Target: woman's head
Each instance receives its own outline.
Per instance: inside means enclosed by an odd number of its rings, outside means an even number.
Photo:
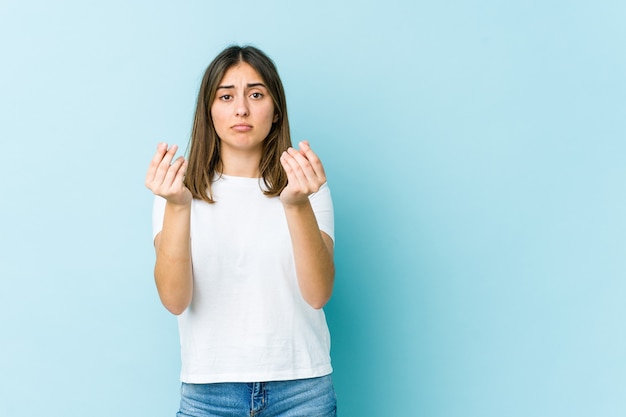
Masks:
[[[243,63],[248,64],[260,76],[273,103],[274,113],[273,122],[267,136],[263,142],[263,149],[260,163],[258,168],[267,188],[266,195],[277,196],[287,184],[287,177],[280,163],[280,154],[291,145],[284,89],[276,68],[271,59],[257,48],[250,46],[230,46],[220,53],[207,68],[200,87],[189,150],[189,165],[185,179],[185,184],[191,191],[194,197],[213,202],[211,191],[211,181],[216,173],[220,173],[222,168],[221,151],[221,144],[211,112],[213,104],[217,98],[218,88],[223,86],[222,81],[229,70]]]

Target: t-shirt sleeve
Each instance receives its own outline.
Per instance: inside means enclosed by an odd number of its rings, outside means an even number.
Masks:
[[[165,209],[166,201],[165,199],[159,196],[155,196],[153,204],[152,223],[152,228],[153,234],[152,232],[153,241],[158,233],[162,230]]]
[[[319,229],[327,234],[335,241],[334,232],[334,216],[333,205],[330,190],[327,183],[325,182],[317,192],[310,195],[309,199],[317,221]]]

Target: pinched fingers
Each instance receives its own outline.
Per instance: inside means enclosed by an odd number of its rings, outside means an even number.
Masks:
[[[164,177],[161,183],[164,190],[175,188],[175,186],[179,186],[182,185],[182,179],[184,175],[184,171],[186,168],[186,160],[182,156],[178,158],[168,167]]]
[[[175,164],[171,164],[178,149],[178,145],[172,145],[163,156],[161,160],[158,164],[156,170],[153,180],[155,184],[163,184],[167,175]]]
[[[175,144],[167,150],[167,144],[158,144],[157,152],[151,162],[146,177],[146,187],[150,189],[154,194],[165,198],[172,203],[183,204],[190,201],[190,192],[185,186],[183,182],[188,163],[182,156],[171,162],[178,148]]]
[[[307,159],[315,172],[317,177],[323,179],[323,182],[326,182],[326,177],[324,169],[321,161],[317,155],[315,154],[310,146],[308,141],[303,141],[299,143],[300,151]]]
[[[280,160],[283,167],[287,175],[288,180],[288,184],[287,188],[300,190],[302,187],[298,175],[296,175],[295,170],[298,166],[297,162],[293,158],[286,150],[281,156]]]
[[[316,191],[322,184],[326,182],[326,177],[322,163],[306,141],[300,142],[300,150],[298,151],[290,147],[283,155],[285,160],[293,170],[293,172],[303,184],[308,184],[314,187]]]
[[[163,159],[164,156],[167,151],[167,143],[159,143],[157,147],[157,151],[150,162],[145,181],[146,186],[149,188],[149,184],[153,181],[160,163]]]
[[[300,152],[290,147],[285,153],[284,157],[285,161],[291,169],[293,174],[304,187],[309,184],[314,186],[317,181],[317,176],[313,168],[305,156]]]
[[[301,149],[300,151],[290,148],[281,155],[281,163],[287,174],[289,183],[288,188],[290,193],[303,195],[309,195],[317,191],[326,181],[325,173],[320,161],[308,145],[308,143],[300,142]]]

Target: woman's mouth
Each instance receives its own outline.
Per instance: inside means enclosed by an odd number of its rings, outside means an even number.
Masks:
[[[251,130],[252,128],[252,126],[247,124],[237,124],[233,126],[232,125],[232,129],[239,132],[246,132]]]

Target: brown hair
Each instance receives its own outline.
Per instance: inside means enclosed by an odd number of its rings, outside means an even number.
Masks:
[[[228,69],[242,62],[246,63],[253,67],[262,78],[274,103],[274,110],[278,118],[263,143],[263,151],[259,167],[260,173],[267,189],[262,191],[268,196],[278,196],[287,184],[287,176],[280,162],[281,153],[291,146],[291,142],[284,89],[275,65],[267,55],[255,47],[234,45],[225,49],[213,60],[206,70],[200,87],[189,148],[188,165],[184,183],[191,192],[194,198],[201,199],[211,203],[215,202],[212,195],[211,186],[214,176],[221,169],[220,140],[215,129],[210,110],[216,95],[217,88]]]

